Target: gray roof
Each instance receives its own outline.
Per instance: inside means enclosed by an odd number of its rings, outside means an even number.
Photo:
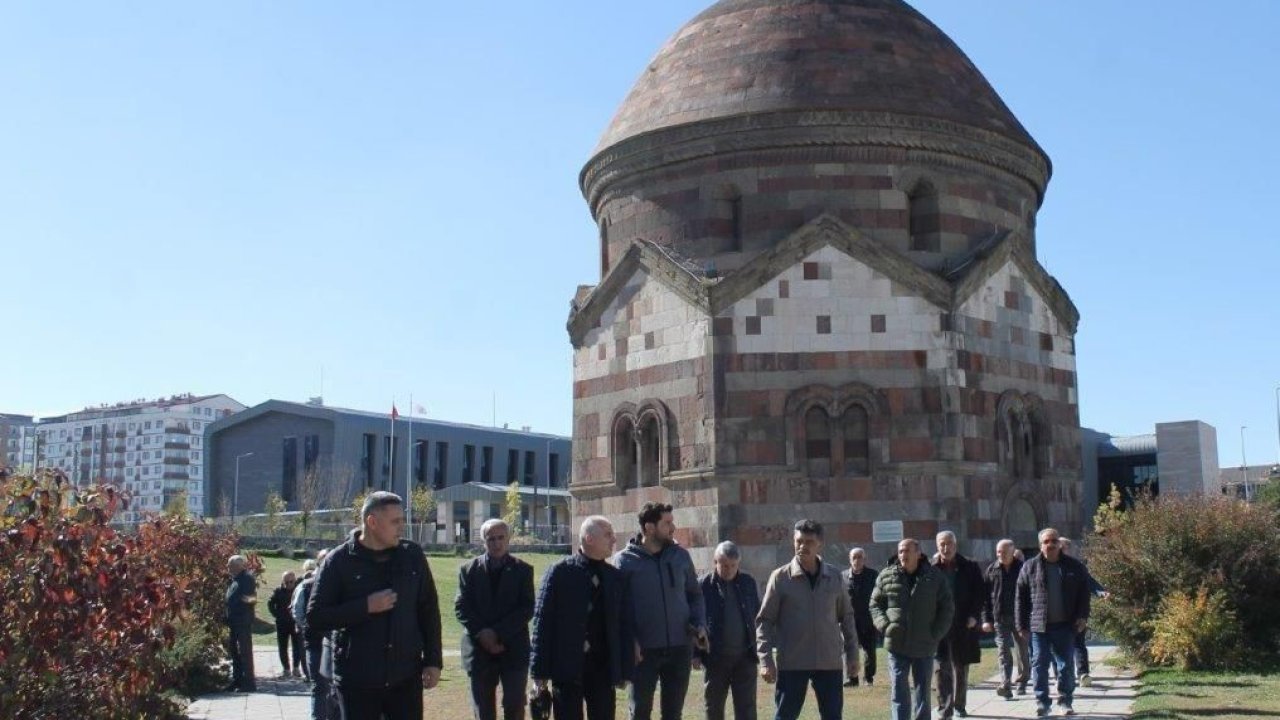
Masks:
[[[1155,433],[1124,437],[1112,437],[1098,445],[1098,457],[1109,457],[1148,454],[1155,454],[1157,450],[1157,441]]]
[[[474,482],[451,486],[435,492],[433,497],[438,501],[493,501],[505,498],[508,488],[499,484]],[[559,488],[552,488],[540,487],[535,490],[534,486],[520,485],[519,492],[521,496],[531,497],[535,495],[563,499],[567,500],[570,496],[569,491]]]

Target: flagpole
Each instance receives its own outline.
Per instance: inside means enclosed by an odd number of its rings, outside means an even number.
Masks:
[[[406,523],[409,529],[410,539],[414,539],[413,526],[413,497],[414,485],[412,476],[414,456],[412,419],[414,410],[413,397],[411,393],[409,408],[409,420],[406,459],[406,495],[405,499]]]

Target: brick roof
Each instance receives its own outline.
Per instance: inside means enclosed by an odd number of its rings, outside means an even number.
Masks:
[[[882,111],[943,119],[998,133],[1043,153],[974,64],[937,26],[901,0],[721,0],[686,24],[660,50],[641,75],[598,144],[598,152],[630,137],[659,129],[746,114],[804,110]]]

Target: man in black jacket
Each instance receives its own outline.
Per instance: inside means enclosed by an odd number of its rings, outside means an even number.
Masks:
[[[694,660],[705,665],[704,702],[707,720],[723,720],[727,695],[732,691],[735,720],[756,720],[757,656],[754,648],[755,636],[755,620],[760,608],[758,587],[753,577],[739,571],[741,559],[739,549],[734,543],[726,541],[716,546],[713,557],[714,570],[700,579],[706,610],[709,647]]]
[[[229,650],[232,663],[232,680],[225,690],[237,692],[257,692],[253,660],[252,629],[256,599],[256,584],[245,557],[240,555],[233,555],[227,562],[228,573],[232,578],[225,595],[225,618],[230,631]]]
[[[461,657],[464,670],[469,674],[473,711],[476,720],[497,720],[496,689],[501,682],[504,720],[523,720],[530,647],[528,624],[533,615],[535,602],[532,566],[508,553],[509,526],[501,519],[490,519],[480,526],[487,552],[460,567],[459,588],[455,601],[455,615],[466,631],[461,640]]]
[[[956,536],[950,531],[943,531],[936,536],[938,551],[934,564],[949,584],[955,607],[950,631],[939,645],[936,658],[938,662],[935,678],[938,698],[938,710],[942,720],[950,720],[953,716],[966,717],[966,710],[969,666],[980,662],[979,623],[986,593],[981,570],[977,564],[958,553]]]
[[[859,645],[863,656],[863,675],[867,685],[873,685],[876,670],[876,656],[877,634],[870,613],[870,599],[879,571],[866,565],[865,550],[859,546],[850,550],[849,559],[850,567],[841,573],[854,610]],[[858,676],[850,676],[844,684],[849,687],[856,687],[860,684]]]
[[[579,533],[580,547],[578,553],[554,564],[544,573],[533,620],[531,673],[539,692],[551,685],[555,720],[582,720],[584,703],[588,720],[613,720],[615,716],[615,687],[622,688],[631,677],[635,656],[635,641],[631,634],[631,623],[622,620],[632,617],[625,582],[620,572],[606,561],[613,549],[615,537],[611,523],[599,515],[584,519]]]
[[[1080,562],[1062,553],[1059,542],[1060,534],[1054,528],[1046,528],[1039,533],[1040,554],[1025,563],[1018,577],[1015,605],[1015,618],[1019,635],[1030,640],[1038,717],[1048,715],[1050,710],[1048,671],[1051,654],[1055,661],[1058,677],[1058,702],[1061,714],[1075,714],[1072,705],[1075,686],[1074,643],[1076,634],[1086,629],[1090,608],[1090,595],[1087,571]]]
[[[306,677],[306,672],[303,665],[302,648],[302,638],[291,613],[290,602],[297,583],[296,574],[292,571],[286,571],[282,574],[281,585],[274,590],[268,602],[268,609],[275,621],[277,638],[278,651],[282,667],[282,677]],[[292,663],[289,657],[292,648]]]
[[[1011,539],[1002,539],[996,544],[997,559],[989,565],[984,574],[987,591],[983,611],[983,633],[994,632],[998,654],[998,663],[1002,680],[996,691],[998,695],[1007,699],[1012,699],[1013,667],[1016,661],[1017,673],[1017,693],[1024,696],[1030,672],[1030,666],[1027,642],[1016,633],[1014,617],[1017,579],[1024,563],[1015,556],[1015,545]]]
[[[421,547],[400,537],[405,521],[403,501],[393,493],[381,491],[369,494],[362,507],[363,528],[353,531],[347,542],[333,550],[317,574],[305,617],[309,629],[319,633],[332,632],[333,658],[333,682],[340,694],[345,720],[420,720],[423,712],[422,690],[437,685],[442,665],[441,625],[436,587]]]

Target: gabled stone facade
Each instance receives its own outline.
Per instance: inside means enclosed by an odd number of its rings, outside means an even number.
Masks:
[[[885,111],[829,105],[823,98],[782,91],[767,105],[690,98],[713,84],[691,68],[709,62],[680,38],[714,36],[718,57],[738,42],[789,43],[796,32],[820,33],[814,42],[857,52],[866,43],[905,51],[915,43],[935,55],[960,51],[900,0],[722,0],[680,32],[649,68],[671,76],[660,86],[643,77],[583,174],[583,190],[601,227],[601,282],[579,290],[567,325],[574,350],[574,515],[605,514],[623,536],[635,531],[635,510],[648,499],[674,503],[680,540],[705,567],[715,542],[729,538],[745,548],[747,568],[758,576],[791,556],[791,524],[802,516],[825,523],[832,555],[856,544],[867,546],[878,563],[892,552],[892,543],[872,545],[872,522],[901,519],[906,534],[929,542],[939,529],[955,529],[966,552],[984,555],[1004,535],[1034,547],[1034,530],[1049,523],[1077,532],[1080,475],[1074,344],[1078,314],[1067,295],[1035,259],[1034,216],[1048,179],[1048,160],[992,92],[955,117],[913,115],[898,104]],[[665,92],[691,106],[717,109],[682,125],[667,122],[686,113],[655,110]],[[812,72],[821,62],[802,48],[776,57]],[[980,107],[1005,116],[973,120]],[[893,38],[864,36],[879,27]],[[975,88],[986,83],[970,65]]]

